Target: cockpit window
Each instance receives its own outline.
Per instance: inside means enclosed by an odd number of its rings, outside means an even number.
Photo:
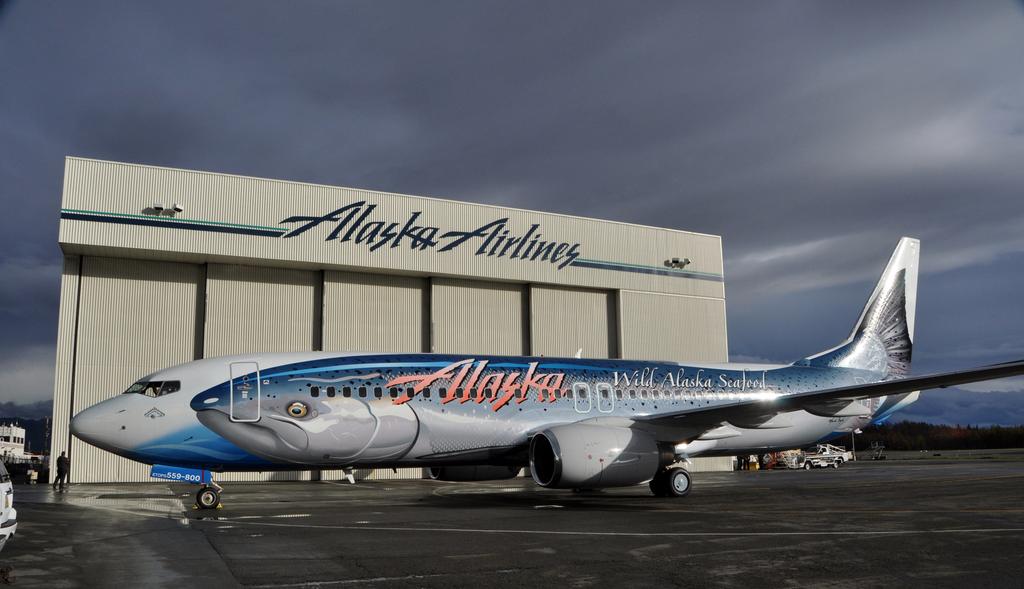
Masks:
[[[135,383],[128,388],[124,393],[125,394],[135,393],[139,393],[143,391],[147,387],[148,383],[143,381]]]
[[[141,381],[134,384],[125,391],[125,394],[133,393],[142,394],[148,397],[158,397],[179,391],[181,387],[180,381]]]
[[[160,388],[159,394],[160,396],[176,392],[181,389],[180,381],[164,381]]]

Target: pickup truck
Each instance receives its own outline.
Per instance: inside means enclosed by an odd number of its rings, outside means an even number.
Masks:
[[[852,452],[847,451],[843,448],[828,444],[818,444],[812,452],[808,452],[804,454],[802,465],[804,469],[832,467],[837,468],[844,463],[852,459]]]

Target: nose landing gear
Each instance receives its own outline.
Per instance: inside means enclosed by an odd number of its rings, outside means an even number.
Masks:
[[[221,508],[221,494],[222,488],[211,480],[209,485],[202,485],[195,495],[196,503],[196,507],[200,509],[214,509]]]

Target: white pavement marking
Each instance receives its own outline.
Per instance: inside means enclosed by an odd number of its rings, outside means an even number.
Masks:
[[[927,530],[870,530],[824,531],[768,532],[615,532],[511,529],[447,528],[429,528],[386,526],[334,525],[312,524],[289,524],[269,522],[245,521],[238,524],[296,528],[320,529],[357,530],[397,532],[458,533],[544,535],[568,536],[625,537],[739,537],[834,536],[867,536],[871,535],[894,536],[971,533],[1024,533],[1024,528],[951,528]]]
[[[450,576],[450,574],[422,574],[420,575],[411,575],[395,577],[382,577],[325,581],[316,581],[299,583],[287,584],[251,585],[250,589],[260,589],[283,588],[294,587],[298,588],[307,587],[317,587],[337,585],[344,585],[404,581],[412,581],[431,578]]]
[[[257,515],[237,516],[230,518],[225,518],[230,520],[251,519],[276,518],[302,518],[311,517],[311,514],[279,514],[277,515]]]
[[[418,574],[402,576],[353,579],[322,581],[314,581],[298,583],[286,584],[250,585],[250,589],[274,589],[296,587],[294,588],[331,586],[338,585],[348,585],[403,581],[414,581],[424,579],[452,576],[459,573],[439,573],[437,574]],[[492,572],[496,574],[509,574],[519,572],[519,569],[501,569]]]

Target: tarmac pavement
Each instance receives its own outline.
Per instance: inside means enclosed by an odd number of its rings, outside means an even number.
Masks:
[[[931,460],[923,462],[856,462],[835,470],[696,473],[693,493],[684,499],[655,498],[643,486],[580,494],[536,487],[529,479],[472,483],[410,481],[226,484],[223,510],[192,510],[192,486],[171,484],[75,485],[62,494],[45,487],[16,486],[20,533],[0,554],[0,566],[10,566],[17,587],[235,587],[586,587],[590,586],[727,587],[1024,587],[1024,461]]]

